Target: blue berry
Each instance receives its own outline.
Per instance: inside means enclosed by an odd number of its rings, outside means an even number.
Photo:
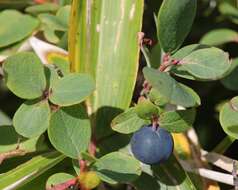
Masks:
[[[158,127],[157,129],[153,129],[152,126],[145,126],[133,134],[131,141],[131,148],[132,152],[137,159],[146,164],[153,164],[160,163],[167,160],[170,156],[173,151],[173,146],[174,144],[173,139],[170,133],[166,130],[162,128]]]

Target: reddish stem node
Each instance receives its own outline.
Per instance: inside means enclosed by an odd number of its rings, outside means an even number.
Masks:
[[[89,145],[89,149],[88,150],[90,155],[95,156],[96,152],[96,143],[97,145],[96,140],[97,139],[93,138],[92,139]]]
[[[80,173],[82,173],[86,171],[87,169],[87,164],[85,160],[81,160],[79,161],[80,169]]]

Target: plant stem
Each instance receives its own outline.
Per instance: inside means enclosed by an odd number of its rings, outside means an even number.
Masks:
[[[219,153],[222,154],[229,148],[236,139],[230,136],[226,136],[213,150],[213,152]]]
[[[185,161],[180,160],[180,162],[183,167],[186,171],[194,173],[211,180],[222,183],[230,185],[234,186],[233,177],[231,174],[227,174],[225,173],[219,172],[204,168],[197,168]]]
[[[152,119],[152,127],[154,131],[156,131],[158,127],[158,117],[157,116],[153,116]]]
[[[81,173],[85,172],[87,168],[86,169],[87,165],[87,164],[85,160],[81,160],[79,161],[80,169],[80,173]]]
[[[90,155],[95,156],[96,152],[96,147],[97,149],[96,145],[96,141],[95,138],[92,138],[92,139],[89,145],[89,149],[88,150]]]

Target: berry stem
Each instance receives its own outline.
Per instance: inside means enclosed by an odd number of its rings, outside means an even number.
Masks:
[[[158,126],[158,117],[156,116],[152,116],[152,128],[155,132],[157,130]]]

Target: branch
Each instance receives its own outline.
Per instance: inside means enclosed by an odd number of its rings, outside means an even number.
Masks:
[[[18,156],[24,156],[27,152],[24,150],[19,149],[16,149],[6,152],[0,154],[0,163],[1,165],[4,160]]]

